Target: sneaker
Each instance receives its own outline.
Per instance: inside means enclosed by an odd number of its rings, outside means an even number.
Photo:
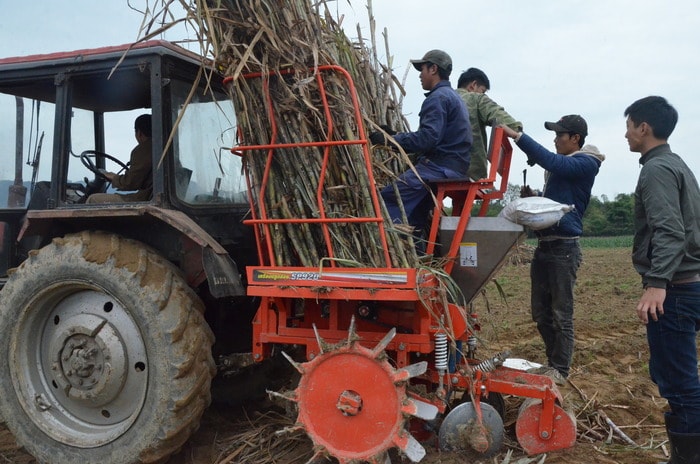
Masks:
[[[556,384],[562,386],[566,384],[567,383],[567,379],[561,372],[554,368],[551,368],[543,374],[551,378],[555,383]]]
[[[526,372],[540,375],[544,375],[550,377],[556,384],[561,386],[567,384],[567,378],[561,372],[556,369],[552,367],[546,366],[541,366],[541,367],[530,369]]]

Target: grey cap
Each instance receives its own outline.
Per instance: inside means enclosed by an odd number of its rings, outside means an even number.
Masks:
[[[420,71],[423,64],[428,62],[432,63],[436,65],[440,68],[450,73],[452,70],[452,61],[450,56],[445,52],[441,50],[431,50],[426,53],[422,59],[409,60],[416,69]]]

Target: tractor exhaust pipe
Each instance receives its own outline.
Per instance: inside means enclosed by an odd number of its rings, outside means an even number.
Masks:
[[[7,203],[8,208],[25,207],[27,188],[24,186],[22,177],[23,151],[23,145],[24,109],[23,98],[16,96],[16,145],[15,174],[14,183],[9,186],[9,191]]]

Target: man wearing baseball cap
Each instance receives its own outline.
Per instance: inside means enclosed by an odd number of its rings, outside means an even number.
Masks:
[[[416,70],[421,71],[423,64],[431,63],[436,65],[447,72],[448,77],[452,70],[452,61],[450,56],[445,52],[441,50],[430,50],[420,59],[414,59],[410,60]]]
[[[538,242],[531,265],[531,305],[532,317],[545,344],[547,363],[540,372],[549,376],[562,385],[569,374],[574,350],[574,330],[573,323],[574,303],[573,294],[577,271],[581,262],[581,252],[578,239],[583,233],[582,219],[589,202],[594,181],[604,157],[594,145],[583,145],[588,134],[587,123],[580,115],[572,114],[561,117],[557,122],[544,122],[545,128],[555,132],[554,142],[557,153],[552,153],[524,133],[502,126],[509,137],[513,138],[518,146],[528,157],[528,164],[537,164],[545,169],[545,185],[542,196],[566,205],[575,205],[575,209],[564,215],[558,223],[548,228],[535,231]],[[523,196],[528,196],[530,188],[525,185]]]
[[[545,122],[544,125],[547,130],[564,133],[579,134],[582,138],[583,141],[587,135],[587,122],[579,115],[574,114],[564,116],[556,122]]]
[[[470,150],[472,143],[472,132],[466,107],[449,82],[449,77],[452,70],[452,61],[449,55],[441,50],[430,50],[420,59],[410,60],[414,67],[420,72],[419,77],[423,88],[427,93],[419,114],[419,126],[418,131],[393,134],[393,141],[388,140],[385,132],[374,132],[368,137],[373,144],[393,146],[394,142],[408,153],[418,154],[414,167],[401,174],[397,180],[398,199],[393,185],[386,186],[381,193],[393,224],[404,224],[404,218],[399,205],[402,204],[409,227],[418,238],[427,225],[429,213],[432,208],[432,198],[428,184],[436,180],[466,178],[470,161]]]

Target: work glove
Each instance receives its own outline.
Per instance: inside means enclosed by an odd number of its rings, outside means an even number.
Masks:
[[[385,132],[390,135],[392,136],[396,134],[396,130],[395,132],[390,126],[386,125],[380,125],[379,127]]]
[[[530,185],[525,185],[521,187],[520,192],[520,197],[523,198],[537,196],[537,193],[531,189]]]
[[[384,145],[384,146],[388,145],[388,141],[384,133],[380,131],[370,133],[369,138],[370,142],[374,145]],[[381,125],[380,127],[386,134],[394,136],[397,133],[387,125]]]
[[[387,140],[383,132],[373,132],[369,134],[369,138],[370,142],[374,145],[383,145],[383,146],[387,145]]]

